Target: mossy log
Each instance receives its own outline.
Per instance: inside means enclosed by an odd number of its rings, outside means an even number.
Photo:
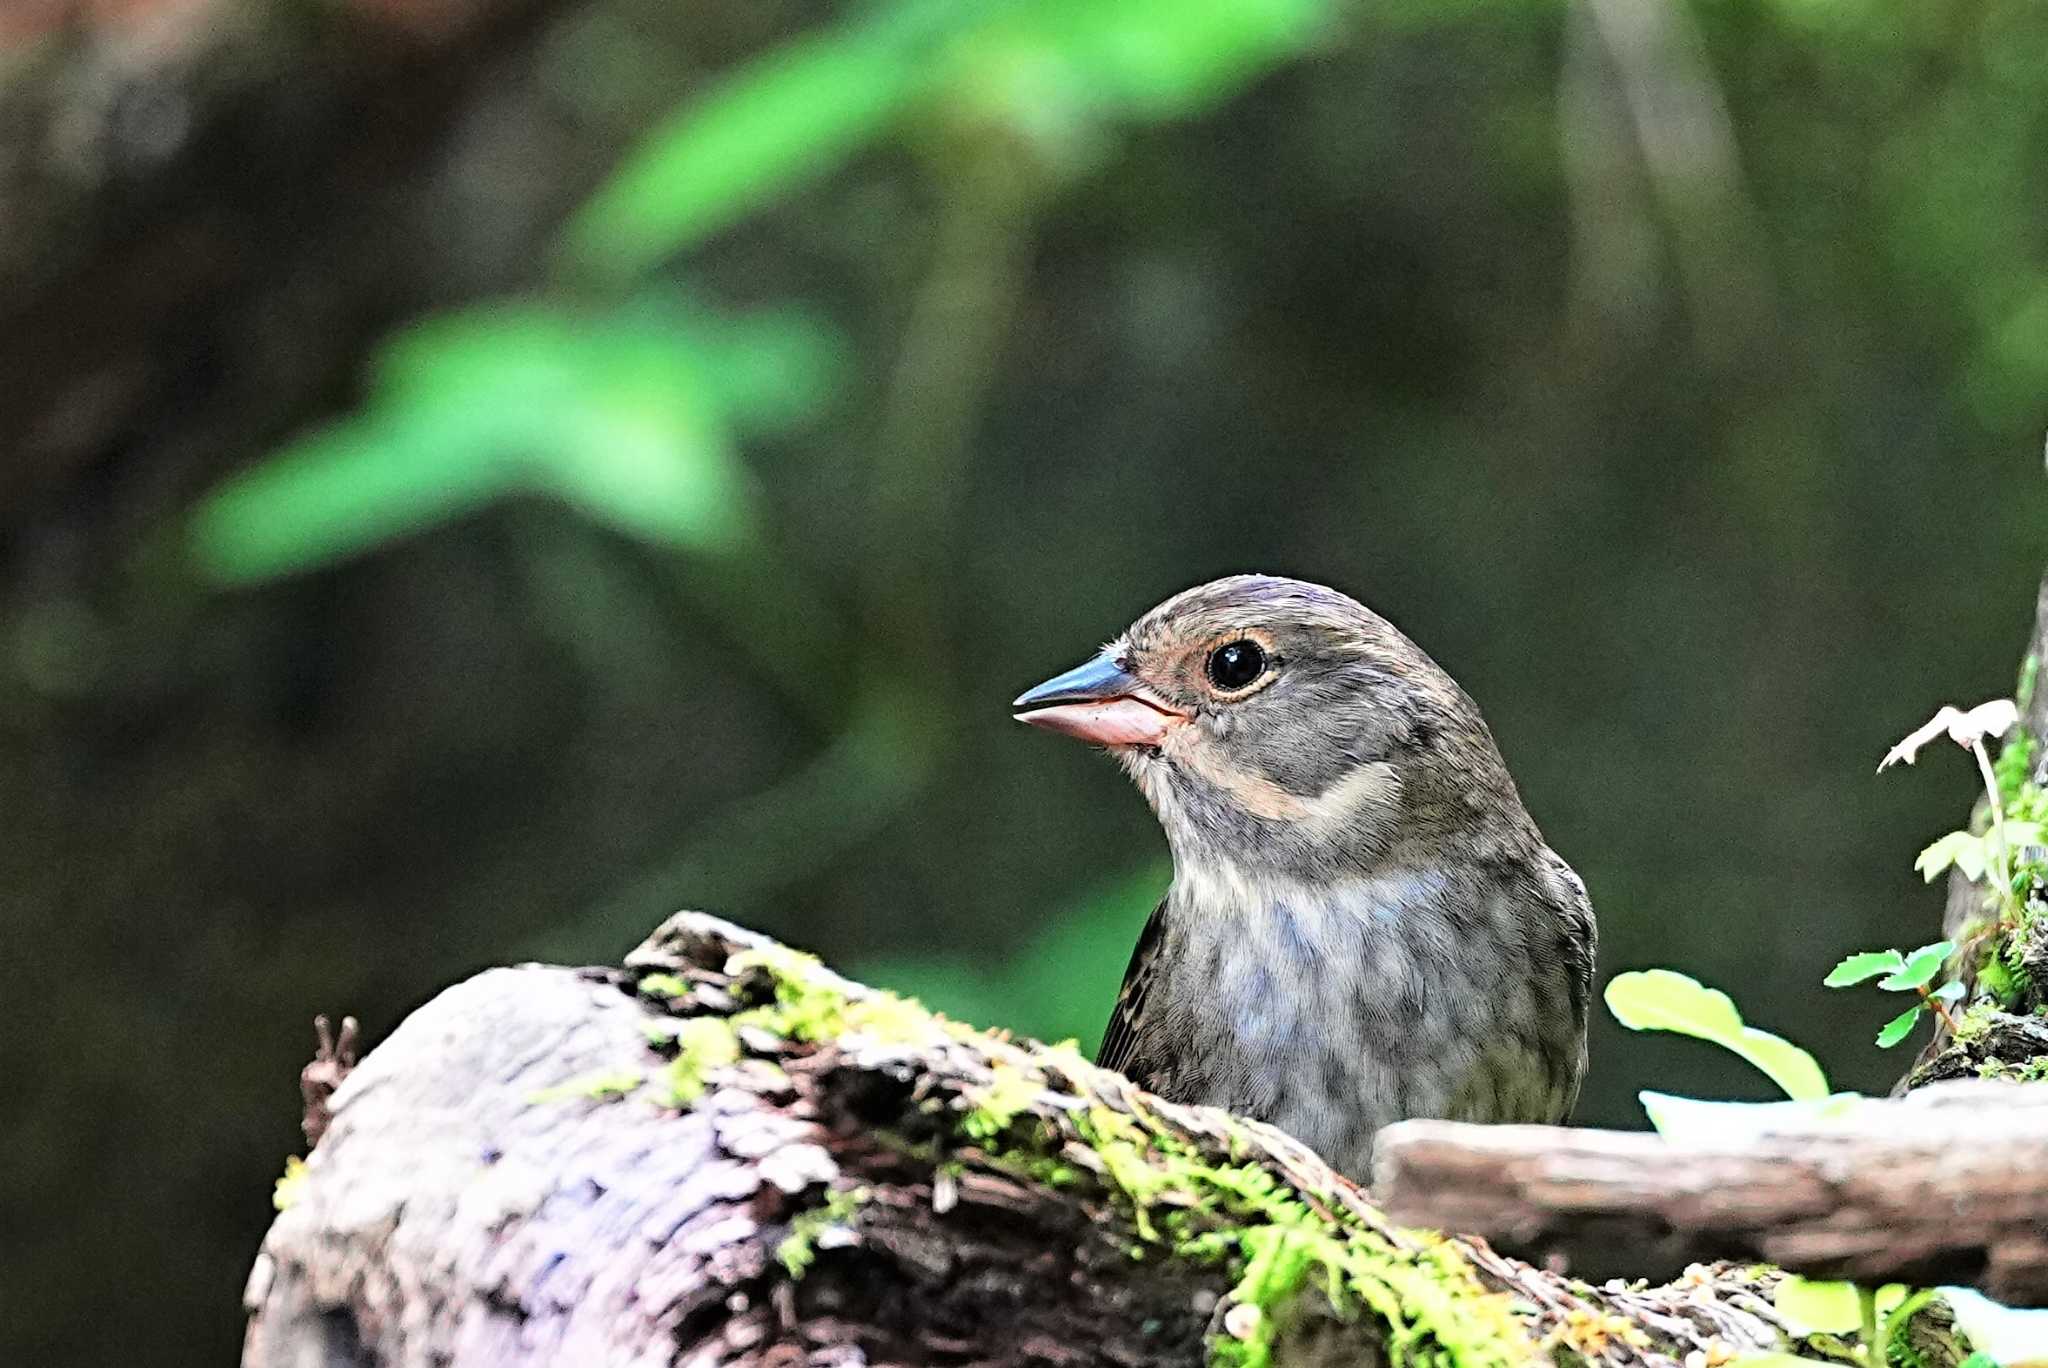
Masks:
[[[1396,1227],[1359,1190],[1281,1132],[1221,1112],[1165,1103],[1073,1052],[972,1030],[839,978],[804,956],[709,917],[681,914],[616,969],[496,969],[447,991],[404,1023],[333,1092],[321,1143],[280,1185],[281,1208],[249,1281],[245,1365],[976,1363],[994,1364],[1349,1363],[1700,1365],[1794,1341],[1770,1300],[1774,1269],[1696,1266],[1665,1286],[1590,1283],[1507,1258],[1479,1241]]]

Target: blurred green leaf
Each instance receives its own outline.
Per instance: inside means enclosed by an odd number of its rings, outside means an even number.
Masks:
[[[1760,1102],[1744,1102],[1701,1099],[1642,1089],[1637,1096],[1655,1130],[1661,1135],[1713,1137],[1719,1140],[1763,1134],[1789,1117],[1802,1124],[1848,1115],[1863,1098],[1859,1093],[1838,1093],[1819,1100]]]
[[[1855,1284],[1845,1281],[1813,1280],[1794,1275],[1786,1277],[1773,1289],[1772,1298],[1775,1307],[1787,1317],[1804,1336],[1817,1333],[1846,1334],[1857,1332],[1862,1326],[1861,1301]]]
[[[1110,113],[1149,120],[1183,115],[1207,106],[1283,56],[1300,49],[1314,35],[1330,10],[1329,0],[1040,0],[1015,7],[961,41],[954,54],[961,76],[974,77],[994,65],[1014,65],[1036,53],[1069,69],[1071,88]]]
[[[621,382],[592,386],[579,403],[564,408],[541,436],[550,474],[546,486],[596,519],[650,541],[665,541],[701,550],[726,550],[744,540],[753,528],[750,495],[729,429],[705,403],[691,375],[677,374],[665,387]]]
[[[1824,985],[1833,988],[1852,986],[1898,969],[1904,962],[1904,957],[1895,949],[1863,952],[1847,956],[1823,980]]]
[[[425,320],[388,343],[374,364],[371,403],[362,415],[308,436],[218,489],[195,512],[189,540],[202,572],[222,583],[248,582],[311,569],[460,515],[494,499],[522,493],[550,494],[633,536],[702,551],[726,551],[745,543],[755,529],[751,488],[735,448],[740,431],[781,428],[810,417],[834,387],[841,367],[835,338],[805,316],[790,312],[732,319],[676,305],[644,302],[586,318],[530,306],[487,307]]]
[[[1912,1032],[1922,1009],[1921,1005],[1917,1003],[1886,1023],[1876,1038],[1876,1044],[1883,1048],[1891,1048],[1905,1040]]]
[[[1878,988],[1889,991],[1905,991],[1919,988],[1932,980],[1955,949],[1954,942],[1944,940],[1920,947],[1906,956],[1902,966],[1878,982]]]
[[[1962,982],[1952,981],[1937,989],[1930,995],[1935,999],[1947,1003],[1953,1003],[1959,1000],[1964,996],[1966,990]]]
[[[732,317],[701,310],[687,313],[686,337],[699,356],[699,370],[711,404],[741,431],[776,434],[816,418],[840,387],[849,365],[841,338],[805,311],[783,308]]]
[[[1807,1101],[1825,1098],[1829,1091],[1823,1071],[1809,1053],[1777,1036],[1745,1025],[1730,997],[1682,974],[1660,969],[1619,974],[1606,985],[1605,1002],[1620,1024],[1635,1030],[1664,1030],[1708,1040],[1732,1051],[1762,1070],[1793,1100]]]
[[[770,51],[733,72],[715,90],[685,106],[653,133],[576,215],[564,235],[567,258],[582,270],[613,281],[633,279],[794,186],[829,172],[863,147],[884,139],[915,110],[944,128],[1002,128],[1035,143],[1083,143],[1102,119],[1154,120],[1182,116],[1207,106],[1307,43],[1329,15],[1334,0],[1089,0],[902,0]]]
[[[1931,882],[1952,867],[1959,869],[1972,881],[1981,879],[1988,860],[1988,849],[1985,837],[1966,831],[1955,831],[1937,840],[1922,850],[1916,858],[1914,866],[1927,882]]]
[[[2048,829],[2041,821],[2007,819],[2002,827],[2008,848],[2016,853],[2025,847],[2044,844],[2044,836],[2048,836]]]
[[[336,424],[292,443],[261,465],[233,479],[205,499],[193,513],[188,542],[201,573],[220,583],[247,583],[308,570],[449,519],[481,504],[512,483],[510,465],[488,459],[499,432],[499,415],[450,411],[424,414],[411,423],[394,425],[367,417]]]
[[[650,137],[579,211],[567,229],[566,246],[575,264],[610,279],[628,279],[725,226],[771,197],[840,163],[855,149],[878,138],[926,85],[932,43],[983,5],[898,4],[775,50],[737,69],[705,97],[684,106]]]

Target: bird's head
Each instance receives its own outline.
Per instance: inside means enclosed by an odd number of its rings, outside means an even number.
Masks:
[[[1026,692],[1013,703],[1018,720],[1108,747],[1134,776],[1159,817],[1178,862],[1324,878],[1375,867],[1411,841],[1439,841],[1470,829],[1488,841],[1534,833],[1477,708],[1451,678],[1395,627],[1347,596],[1320,585],[1271,576],[1240,575],[1197,586],[1159,604],[1089,661]]]

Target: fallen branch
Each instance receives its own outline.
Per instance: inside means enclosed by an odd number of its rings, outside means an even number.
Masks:
[[[1871,1283],[1972,1284],[2008,1304],[2048,1306],[2048,1090],[1971,1080],[1933,1085],[1900,1100],[1860,1102],[1839,1118],[1773,1122],[1769,1134],[1671,1139],[1649,1134],[1410,1121],[1381,1132],[1375,1160],[1375,1189],[1393,1219],[1437,1223],[1483,1235],[1528,1257],[1561,1257],[1584,1276],[1663,1276],[1702,1259],[1764,1260],[1801,1273]]]
[[[705,916],[678,916],[617,970],[496,969],[440,995],[361,1062],[332,1095],[330,1128],[302,1170],[280,1186],[283,1206],[249,1281],[245,1364],[791,1363],[801,1360],[1074,1364],[1334,1362],[1380,1363],[1694,1365],[1793,1342],[1770,1302],[1773,1270],[1696,1268],[1665,1287],[1595,1286],[1506,1258],[1481,1243],[1401,1229],[1288,1136],[1217,1111],[1166,1104],[1073,1054],[972,1031],[842,980],[807,958]]]

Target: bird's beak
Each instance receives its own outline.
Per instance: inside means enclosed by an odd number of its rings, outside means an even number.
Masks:
[[[1157,746],[1171,726],[1189,716],[1156,696],[1106,652],[1023,693],[1013,703],[1017,720],[1104,746]]]

